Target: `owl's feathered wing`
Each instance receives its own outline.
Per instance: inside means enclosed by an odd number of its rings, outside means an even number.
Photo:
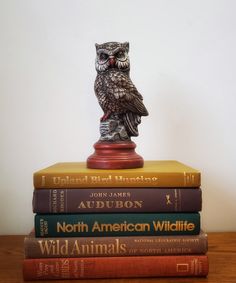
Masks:
[[[123,116],[124,123],[130,135],[134,136],[138,136],[138,126],[141,122],[141,116],[147,116],[148,112],[146,108],[143,103],[143,99],[142,95],[138,92],[136,88],[132,82],[129,77],[125,76],[121,73],[121,78],[119,78],[118,83],[117,90],[118,94],[116,98],[120,101],[121,107],[125,108],[125,112]]]
[[[108,107],[114,113],[116,113],[122,116],[125,126],[130,136],[138,136],[138,126],[141,122],[141,116],[147,116],[148,112],[142,101],[143,101],[143,97],[137,90],[135,86],[132,82],[128,75],[122,72],[113,71],[106,74],[103,81],[105,85],[103,85],[101,93],[104,94],[100,98],[100,104],[105,113]],[[96,92],[99,100],[98,89]]]

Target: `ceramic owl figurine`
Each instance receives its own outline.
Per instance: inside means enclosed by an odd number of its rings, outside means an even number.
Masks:
[[[131,80],[129,75],[130,69],[130,63],[128,54],[129,50],[129,43],[108,42],[103,44],[96,44],[96,57],[95,66],[97,73],[94,89],[99,103],[104,113],[103,117],[101,118],[100,131],[101,136],[100,140],[112,141],[129,140],[131,136],[138,136],[138,126],[141,122],[141,116],[147,116],[148,112],[143,103],[143,96],[140,94]]]

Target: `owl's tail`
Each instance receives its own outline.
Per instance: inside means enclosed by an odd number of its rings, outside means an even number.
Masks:
[[[124,123],[125,126],[129,136],[138,136],[138,126],[141,122],[141,116],[135,113],[131,112],[126,112],[123,117]]]

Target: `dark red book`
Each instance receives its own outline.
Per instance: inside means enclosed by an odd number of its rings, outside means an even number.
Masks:
[[[117,278],[140,277],[175,277],[179,276],[183,277],[192,276],[207,276],[209,268],[208,263],[208,257],[205,255],[189,255],[187,256],[146,256],[124,257],[104,257],[82,258],[68,258],[34,259],[25,259],[23,263],[23,275],[25,280],[68,279],[81,279],[104,278]]]
[[[36,213],[101,213],[108,212],[110,213],[119,212],[196,212],[201,210],[202,206],[202,192],[200,188],[163,188],[159,189],[153,188],[88,188],[69,189],[41,189],[34,190],[33,201],[33,211]]]

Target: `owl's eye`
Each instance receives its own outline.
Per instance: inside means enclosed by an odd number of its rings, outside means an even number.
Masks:
[[[125,53],[123,51],[119,51],[116,55],[117,58],[121,59],[125,57]]]
[[[107,60],[109,56],[108,55],[104,53],[100,53],[99,58],[99,59],[103,61]]]

